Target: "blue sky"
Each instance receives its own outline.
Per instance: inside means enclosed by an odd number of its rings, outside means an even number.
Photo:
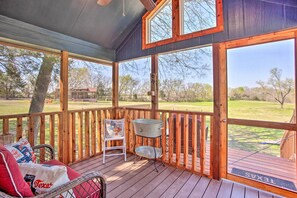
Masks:
[[[232,88],[244,86],[251,87],[256,87],[258,86],[256,82],[260,80],[267,81],[270,75],[270,70],[275,67],[282,69],[282,79],[289,78],[294,79],[294,41],[292,38],[291,40],[279,41],[270,43],[237,48],[228,50],[227,53],[228,77],[228,87]],[[136,60],[137,65],[140,70],[138,73],[132,72],[127,72],[133,75],[136,79],[141,80],[148,80],[150,75],[149,66],[144,67],[145,63],[150,64],[146,62],[146,58]],[[207,73],[207,75],[203,78],[197,79],[189,77],[184,80],[187,82],[193,82],[206,83],[212,85],[213,83],[213,69],[211,68]],[[212,58],[211,57],[204,59],[212,65]],[[120,65],[120,75],[123,75],[123,70]]]
[[[294,79],[294,40],[286,40],[282,41],[259,45],[244,47],[233,49],[228,50],[227,54],[228,76],[228,87],[233,87],[231,88],[242,86],[255,87],[257,86],[256,81],[262,80],[266,82],[270,75],[270,70],[275,67],[282,69],[282,79],[289,78]]]

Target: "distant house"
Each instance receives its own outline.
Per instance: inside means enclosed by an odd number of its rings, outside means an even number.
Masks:
[[[75,101],[85,101],[96,102],[97,98],[97,88],[74,88],[69,90],[68,95],[69,99]],[[56,89],[55,98],[59,98],[60,93],[60,89]]]

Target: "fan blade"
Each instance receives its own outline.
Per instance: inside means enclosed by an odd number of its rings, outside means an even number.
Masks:
[[[148,11],[149,11],[153,10],[156,6],[155,2],[152,0],[140,0],[141,2]]]
[[[113,0],[97,0],[97,4],[101,6],[106,6]]]

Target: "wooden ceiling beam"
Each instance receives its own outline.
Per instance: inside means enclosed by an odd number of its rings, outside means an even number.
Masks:
[[[152,0],[140,0],[141,2],[148,11],[149,11],[153,10],[156,6],[155,2]]]

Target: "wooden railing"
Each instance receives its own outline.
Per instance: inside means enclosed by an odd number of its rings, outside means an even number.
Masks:
[[[69,113],[69,137],[70,135],[69,142],[69,162],[72,163],[80,161],[101,153],[102,153],[103,129],[104,119],[110,119],[114,118],[114,108],[102,108],[98,109],[94,109],[72,110],[68,111]]]
[[[134,146],[143,145],[153,145],[153,140],[149,138],[138,138],[134,142],[134,127],[131,121],[140,118],[148,118],[155,117],[155,119],[161,119],[164,123],[161,140],[157,138],[156,145],[158,147],[162,147],[163,154],[162,161],[167,164],[183,169],[184,169],[210,177],[212,177],[212,163],[209,163],[213,157],[213,153],[211,146],[213,131],[213,113],[190,112],[186,111],[157,110],[155,115],[151,115],[151,110],[147,109],[125,108],[116,108],[116,118],[125,118],[126,122],[126,143],[128,146],[128,152],[134,153]]]
[[[0,116],[0,122],[2,119],[3,133],[16,132],[15,139],[16,140],[23,136],[27,137],[32,145],[34,145],[34,124],[33,120],[37,117],[40,118],[40,124],[37,144],[49,143],[57,150],[57,155],[60,161],[65,161],[65,157],[69,163],[74,163],[102,153],[104,119],[109,118],[118,119],[125,118],[125,131],[127,148],[127,152],[134,153],[135,146],[142,145],[153,145],[153,140],[149,138],[138,138],[134,141],[134,129],[132,120],[140,118],[150,118],[161,119],[164,124],[162,131],[162,138],[156,140],[155,146],[162,147],[163,152],[162,161],[167,164],[174,166],[207,176],[212,178],[212,163],[210,163],[213,157],[213,153],[211,148],[213,131],[213,113],[207,113],[181,111],[161,110],[157,110],[155,115],[151,115],[152,113],[150,109],[130,108],[106,108],[94,109],[72,110],[68,111],[69,128],[68,139],[67,156],[62,156],[65,152],[63,152],[63,138],[61,136],[63,129],[63,121],[62,112],[12,115]],[[118,144],[118,142],[113,142],[113,144]]]
[[[62,130],[62,120],[63,122],[62,112],[51,112],[49,113],[44,113],[24,114],[8,115],[4,115],[0,116],[0,122],[2,125],[2,135],[8,135],[8,134],[12,135],[14,139],[13,141],[17,141],[20,137],[27,137],[31,145],[34,145],[34,128],[35,123],[38,123],[39,127],[37,127],[39,131],[37,140],[36,144],[43,144],[45,143],[50,144],[54,147],[57,147],[60,143],[59,139],[59,135]],[[38,122],[34,122],[37,118]]]
[[[282,138],[280,145],[280,155],[283,159],[284,158],[296,161],[294,160],[296,160],[296,131],[290,130],[286,130]],[[295,110],[291,118],[290,123],[295,123],[296,121],[296,113]]]

